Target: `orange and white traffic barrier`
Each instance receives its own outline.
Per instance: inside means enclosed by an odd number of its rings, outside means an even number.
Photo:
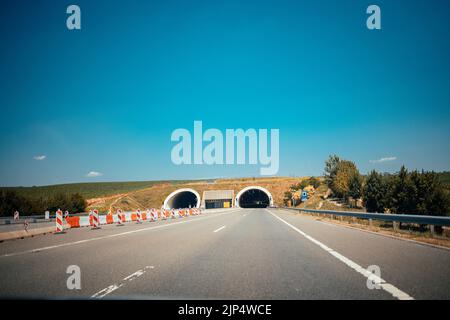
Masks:
[[[136,212],[136,217],[137,223],[141,223],[142,222],[142,218],[140,209],[139,208]]]
[[[59,208],[56,212],[56,220],[55,218],[56,224],[56,231],[57,233],[61,233],[63,230],[63,215],[61,210]]]
[[[121,209],[118,209],[116,215],[111,214],[99,216],[98,210],[91,210],[89,216],[70,216],[65,219],[66,223],[72,228],[75,228],[87,226],[91,226],[93,229],[100,228],[100,225],[107,224],[112,224],[123,225],[127,222],[136,221],[141,224],[143,220],[155,221],[160,219],[165,220],[169,218],[175,219],[181,217],[185,217],[202,214],[201,208],[177,209],[156,209],[148,209],[142,213],[137,209],[135,213],[129,212],[123,213]]]
[[[99,214],[98,209],[97,211],[96,209],[92,211],[92,224],[93,228],[91,229],[99,229],[100,227]]]
[[[117,225],[120,226],[124,225],[123,217],[122,215],[122,211],[123,210],[119,209],[117,211]]]
[[[158,214],[156,210],[157,209],[151,209],[150,212],[151,221],[157,221],[158,219]]]

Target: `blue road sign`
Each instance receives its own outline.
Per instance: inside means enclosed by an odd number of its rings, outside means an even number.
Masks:
[[[308,199],[308,195],[307,191],[302,191],[301,197],[301,201],[304,202],[306,202]]]

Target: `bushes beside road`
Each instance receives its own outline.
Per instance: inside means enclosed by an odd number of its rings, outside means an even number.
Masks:
[[[8,190],[0,191],[0,216],[12,216],[16,209],[22,215],[43,214],[47,209],[52,213],[59,209],[64,211],[66,210],[72,213],[84,212],[87,206],[86,201],[83,196],[78,193],[69,194],[59,193],[56,194],[52,197],[48,198],[30,198],[19,195],[16,192]]]

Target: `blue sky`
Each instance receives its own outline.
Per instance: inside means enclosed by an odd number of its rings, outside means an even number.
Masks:
[[[450,21],[447,16],[450,9],[448,1],[301,1],[195,0],[173,1],[8,1],[2,1],[0,15],[0,185],[40,185],[86,181],[185,179],[215,177],[258,176],[260,165],[210,166],[203,165],[177,166],[170,161],[171,133],[176,128],[193,129],[193,120],[202,120],[204,128],[280,128],[280,167],[278,175],[321,175],[327,155],[335,154],[354,161],[363,173],[369,170],[396,171],[403,164],[412,169],[449,170],[450,143]],[[71,4],[79,4],[82,14],[82,30],[71,31],[66,28],[66,7]],[[366,27],[366,7],[371,4],[380,5],[382,17],[382,30],[369,31]]]

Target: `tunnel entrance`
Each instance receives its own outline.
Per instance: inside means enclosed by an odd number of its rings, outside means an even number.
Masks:
[[[235,200],[236,207],[247,208],[265,208],[273,205],[272,196],[269,191],[261,187],[254,186],[256,187],[249,187],[245,188],[239,192]]]
[[[180,189],[171,193],[166,199],[163,206],[166,209],[195,208],[199,207],[200,203],[200,196],[195,190],[191,189]]]
[[[251,189],[242,194],[239,200],[239,206],[242,208],[265,208],[269,206],[269,198],[266,193],[260,190],[256,189]]]

